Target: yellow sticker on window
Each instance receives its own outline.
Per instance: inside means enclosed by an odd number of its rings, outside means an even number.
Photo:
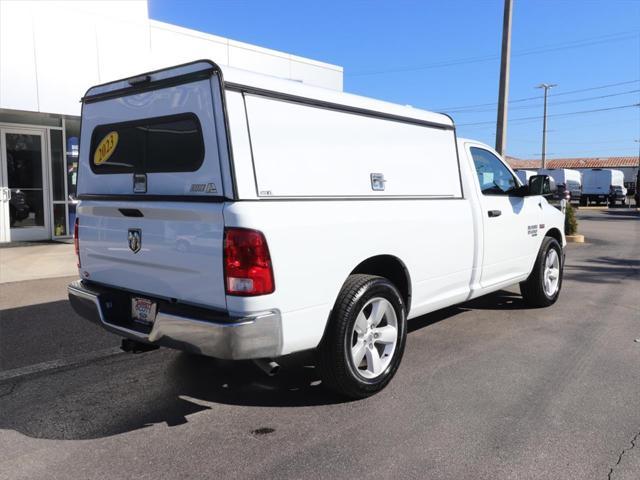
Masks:
[[[97,146],[94,155],[93,159],[94,165],[99,165],[104,163],[108,160],[115,150],[117,145],[119,137],[117,131],[112,131],[107,134],[100,142]]]

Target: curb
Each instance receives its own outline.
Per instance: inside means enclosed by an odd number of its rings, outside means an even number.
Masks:
[[[569,243],[585,243],[585,239],[583,235],[579,235],[575,234],[577,235],[566,235],[566,241]]]

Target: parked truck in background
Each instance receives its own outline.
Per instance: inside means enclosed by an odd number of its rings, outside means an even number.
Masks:
[[[608,203],[613,206],[617,203],[626,204],[626,200],[627,190],[624,186],[624,176],[623,172],[619,170],[594,168],[590,170],[583,171],[583,179],[582,200],[581,205],[588,205],[594,201],[597,205],[604,203]]]
[[[558,194],[571,203],[580,203],[582,194],[582,176],[579,171],[570,169],[538,169],[538,174],[551,176],[555,180],[558,190]]]
[[[561,290],[564,253],[564,216],[546,202],[554,183],[548,176],[534,176],[524,185],[499,155],[481,142],[456,138],[454,122],[448,116],[214,65],[211,61],[198,61],[90,88],[83,98],[75,243],[80,279],[69,286],[70,303],[80,315],[141,346],[160,345],[218,358],[270,360],[299,351],[315,350],[323,384],[351,398],[364,398],[384,388],[398,370],[405,346],[408,320],[518,283],[527,304],[538,307],[553,305]]]

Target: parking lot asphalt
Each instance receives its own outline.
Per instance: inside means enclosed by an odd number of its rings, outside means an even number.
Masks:
[[[640,341],[640,273],[640,218],[634,209],[579,211],[580,230],[588,243],[568,245],[563,289],[558,303],[547,309],[526,309],[515,288],[411,320],[405,356],[398,374],[386,390],[367,400],[347,402],[322,389],[310,358],[288,359],[278,376],[268,377],[249,362],[231,363],[164,350],[134,355],[116,352],[119,339],[79,319],[65,303],[67,278],[10,283],[0,286],[0,479],[137,478],[298,478],[535,479],[640,479]]]

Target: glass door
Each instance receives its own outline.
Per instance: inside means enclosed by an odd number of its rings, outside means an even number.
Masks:
[[[49,220],[50,203],[46,173],[44,131],[25,129],[2,128],[0,132],[0,168],[2,172],[0,188],[2,227],[4,231],[0,240],[7,241],[28,241],[50,239]]]

